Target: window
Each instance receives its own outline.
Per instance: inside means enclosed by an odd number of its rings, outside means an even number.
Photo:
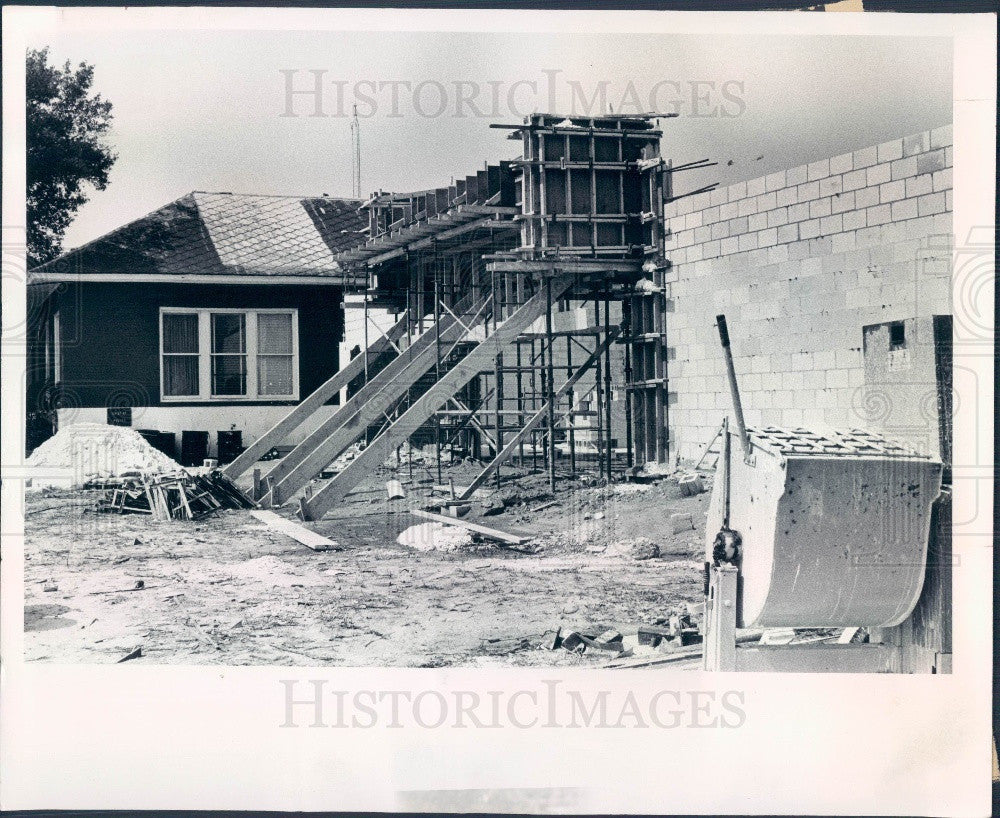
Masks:
[[[903,322],[894,322],[889,325],[889,344],[890,350],[896,350],[905,348],[906,344],[905,330],[905,326]]]
[[[161,392],[164,400],[229,400],[282,398],[298,400],[297,310],[255,310],[162,308],[161,313]]]

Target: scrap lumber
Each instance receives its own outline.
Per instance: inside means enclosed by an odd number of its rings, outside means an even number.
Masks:
[[[301,544],[315,551],[326,551],[338,548],[338,543],[323,536],[279,515],[272,511],[264,510],[250,511],[252,516],[264,523],[269,527],[295,540]]]
[[[412,509],[411,513],[419,517],[437,522],[462,528],[479,534],[485,537],[513,545],[523,545],[528,542],[530,538],[515,535],[485,526],[451,517],[430,512],[419,509]]]
[[[96,512],[126,514],[133,513],[149,514],[157,521],[168,521],[172,519],[197,520],[222,508],[237,509],[250,509],[258,506],[218,470],[204,475],[193,475],[186,472],[162,475],[148,474],[118,478],[118,485],[108,488],[96,504]]]

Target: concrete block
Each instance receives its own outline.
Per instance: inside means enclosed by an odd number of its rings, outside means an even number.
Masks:
[[[842,180],[842,190],[847,191],[854,190],[866,186],[867,182],[867,171],[864,169],[858,169],[843,175]]]
[[[842,229],[842,216],[839,214],[823,217],[820,224],[820,233],[825,236],[840,232]]]
[[[786,186],[786,176],[785,171],[781,171],[765,176],[765,191],[776,191]]]
[[[804,202],[790,206],[788,210],[789,222],[799,222],[807,220],[809,217],[809,202]]]
[[[917,169],[917,158],[913,155],[890,163],[891,177],[894,180],[903,179],[910,176],[916,175]]]
[[[721,240],[720,255],[725,256],[737,253],[739,249],[738,244],[738,236],[730,236]]]
[[[776,246],[767,248],[768,265],[777,265],[787,260],[788,256],[788,249],[786,244],[782,244],[780,237]]]
[[[772,209],[777,206],[776,193],[772,191],[758,195],[757,200],[757,212],[764,212]]]
[[[911,198],[924,195],[933,191],[933,176],[930,174],[925,174],[918,176],[913,176],[905,180],[905,194],[907,198]]]
[[[830,159],[830,172],[832,175],[837,174],[842,174],[852,170],[854,166],[853,163],[853,155],[850,153],[845,153]]]
[[[843,253],[855,249],[856,245],[856,239],[854,231],[850,232],[839,232],[833,235],[833,253]]]
[[[833,213],[842,213],[846,211],[853,210],[855,206],[855,194],[853,190],[849,192],[834,195],[831,199],[831,207]]]
[[[869,226],[882,224],[889,221],[892,217],[890,204],[883,204],[874,207],[868,208],[866,212],[867,223]]]
[[[707,225],[719,221],[719,212],[720,208],[717,206],[711,206],[702,211],[703,215],[702,225]]]
[[[783,244],[798,241],[799,237],[799,227],[797,223],[782,225],[777,228],[777,241]]]
[[[855,192],[855,208],[860,209],[870,207],[879,203],[879,190],[878,186],[874,186],[861,188]]]
[[[917,200],[908,199],[892,202],[891,217],[893,221],[898,221],[915,218],[918,216]]]
[[[855,169],[866,168],[877,163],[877,145],[853,151],[853,165]]]
[[[747,193],[747,186],[745,181],[732,184],[728,189],[728,202],[735,202],[746,197]]]
[[[895,139],[878,145],[877,150],[878,162],[888,162],[902,157],[902,139]]]
[[[794,204],[797,202],[796,187],[786,187],[776,191],[776,201],[778,206],[786,206]]]
[[[948,147],[943,150],[945,150],[945,167],[953,167],[953,147]]]
[[[758,177],[747,182],[747,197],[753,197],[758,196],[765,192],[765,177]]]
[[[917,201],[918,205],[918,212],[920,216],[932,215],[944,212],[946,205],[946,197],[944,192],[938,192],[919,197]]]
[[[758,235],[755,233],[747,233],[738,236],[738,247],[741,252],[752,250],[758,248]]]
[[[929,149],[942,148],[951,146],[953,141],[953,126],[950,124],[931,130],[929,136]]]
[[[831,369],[826,371],[826,378],[827,388],[849,388],[849,378],[847,369]]]
[[[758,235],[758,243],[759,247],[770,247],[777,244],[777,228],[769,228],[761,231]],[[942,196],[943,200],[943,194],[937,194]]]
[[[819,197],[819,185],[818,181],[810,181],[798,186],[797,191],[797,198],[799,203],[808,202]]]
[[[807,178],[809,181],[818,180],[830,175],[830,166],[829,159],[824,159],[808,164],[807,169]]]
[[[775,227],[786,224],[788,221],[788,208],[784,207],[780,207],[766,212],[765,217],[767,227]]]
[[[933,190],[936,192],[945,190],[950,191],[953,185],[953,169],[948,168],[934,172],[931,177],[932,179]]]
[[[753,232],[765,229],[767,226],[767,216],[763,213],[754,213],[748,217],[748,231]]]
[[[717,188],[714,190],[709,192],[709,201],[712,206],[718,206],[724,204],[727,200],[727,189],[723,187],[724,188]]]
[[[737,236],[748,231],[748,216],[741,216],[728,221],[730,235]]]
[[[866,210],[852,210],[843,214],[843,231],[854,231],[867,226],[866,215]]]
[[[831,196],[842,192],[842,183],[843,177],[839,175],[835,176],[828,176],[820,181],[820,196]]]
[[[727,202],[726,204],[720,205],[720,212],[719,217],[721,221],[727,221],[737,216],[738,214],[738,206],[736,202]]]
[[[737,211],[739,216],[747,216],[757,212],[757,203],[756,196],[752,198],[746,198],[742,199],[737,202]]]
[[[810,218],[818,218],[830,215],[832,207],[830,198],[814,199],[809,204],[809,214]]]
[[[889,164],[877,164],[866,169],[867,179],[867,186],[873,186],[891,181],[891,168]]]
[[[693,475],[684,477],[679,480],[679,485],[682,491],[685,496],[692,496],[704,492],[704,484],[698,476]],[[727,403],[730,399],[729,395],[722,394],[721,396]],[[690,521],[690,514],[688,516]]]
[[[950,162],[946,163],[946,154],[944,149],[938,149],[928,153],[922,154],[916,157],[916,170],[917,174],[930,173],[943,169],[946,165],[950,165]]]
[[[798,185],[807,181],[807,166],[804,165],[786,170],[786,183],[789,187]]]
[[[691,230],[701,226],[703,222],[703,212],[699,210],[686,214],[684,222],[684,229]]]
[[[902,180],[897,180],[880,185],[879,190],[879,199],[880,203],[892,202],[901,199],[905,197],[905,182]]]
[[[809,239],[820,235],[820,219],[812,219],[799,224],[800,239]]]
[[[953,209],[953,201],[952,203],[953,195],[953,191],[949,189],[946,192],[946,211],[950,213]]]
[[[925,152],[930,148],[929,142],[930,132],[923,132],[909,136],[903,138],[903,156],[906,157]]]

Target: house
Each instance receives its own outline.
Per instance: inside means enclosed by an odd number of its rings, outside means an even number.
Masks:
[[[29,450],[62,424],[77,422],[112,423],[180,435],[183,431],[208,433],[208,455],[217,454],[218,432],[241,431],[243,444],[252,441],[339,369],[338,348],[344,329],[343,296],[345,288],[365,284],[341,269],[332,256],[336,251],[357,244],[368,222],[359,215],[357,199],[252,195],[195,191],[95,240],[31,270],[29,277],[29,335],[27,393]],[[312,422],[318,426],[327,413],[319,412]]]

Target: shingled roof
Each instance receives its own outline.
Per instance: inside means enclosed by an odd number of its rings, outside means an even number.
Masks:
[[[367,217],[357,212],[361,201],[348,199],[220,193],[194,191],[137,220],[33,269],[31,274],[40,280],[70,276],[74,278],[117,276],[140,278],[144,276],[206,276],[327,277],[342,279],[346,276],[332,254],[357,244],[367,226]]]

